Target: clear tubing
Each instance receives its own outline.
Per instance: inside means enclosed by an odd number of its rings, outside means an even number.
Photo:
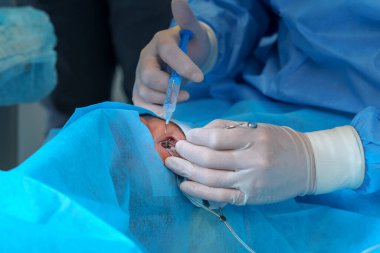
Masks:
[[[219,209],[219,214],[214,211],[206,206],[200,201],[198,199],[194,198],[189,195],[185,193],[183,193],[194,205],[199,207],[219,218],[220,221],[224,223],[227,228],[230,232],[235,238],[248,252],[252,253],[256,253],[253,249],[248,246],[237,234],[231,226],[227,221],[227,219],[222,213],[222,208]],[[179,176],[177,176],[177,180],[178,184],[179,185],[182,180]],[[166,149],[171,156],[174,156],[170,149]]]
[[[253,249],[248,246],[236,233],[229,223],[227,222],[227,218],[221,214],[221,207],[220,210],[220,214],[218,214],[214,211],[207,207],[197,199],[194,198],[185,193],[184,194],[185,196],[191,200],[191,202],[197,206],[198,206],[214,215],[214,216],[218,217],[220,221],[224,223],[227,228],[230,232],[235,238],[248,252],[252,253],[256,253]]]

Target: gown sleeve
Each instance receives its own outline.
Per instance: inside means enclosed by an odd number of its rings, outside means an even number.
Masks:
[[[213,69],[206,76],[207,80],[220,79],[229,76],[234,76],[243,65],[245,60],[257,46],[261,38],[270,30],[273,19],[271,19],[269,8],[260,1],[256,0],[213,0],[209,1],[199,0],[192,0],[188,3],[199,20],[209,25],[215,33],[217,39],[218,47],[217,59]]]
[[[358,113],[351,123],[351,124],[357,131],[362,141],[364,152],[365,158],[366,170],[364,182],[358,190],[365,193],[372,193],[380,190],[380,110],[374,107],[368,107],[362,111]]]

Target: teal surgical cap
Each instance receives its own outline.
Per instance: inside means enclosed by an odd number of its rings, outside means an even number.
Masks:
[[[0,105],[10,105],[23,102],[32,102],[40,100],[49,94],[54,88],[57,82],[57,77],[55,68],[56,60],[56,54],[54,50],[56,43],[56,38],[54,34],[54,30],[48,16],[44,13],[28,6],[23,8],[0,8]]]

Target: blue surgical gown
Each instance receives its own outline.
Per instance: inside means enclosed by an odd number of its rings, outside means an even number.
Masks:
[[[355,127],[361,138],[365,152],[366,168],[365,184],[358,190],[363,194],[370,194],[380,190],[380,28],[380,2],[367,0],[357,1],[335,0],[307,1],[297,0],[283,1],[279,0],[267,1],[243,0],[191,0],[190,4],[198,19],[208,24],[215,32],[218,42],[218,55],[214,69],[206,75],[206,81],[222,83],[221,87],[212,86],[209,93],[211,97],[228,99],[233,101],[263,97],[301,107],[312,107],[334,111],[338,114],[348,114],[352,120],[351,124]],[[230,78],[234,81],[219,81]]]

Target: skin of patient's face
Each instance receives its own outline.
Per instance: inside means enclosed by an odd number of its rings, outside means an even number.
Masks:
[[[180,128],[175,124],[170,122],[167,127],[167,133],[165,137],[165,121],[161,119],[148,115],[143,115],[145,116],[140,116],[140,119],[144,125],[146,125],[151,133],[154,140],[156,150],[163,161],[168,157],[171,156],[168,152],[160,143],[161,142],[168,138],[172,138],[176,141],[183,140],[185,139],[185,136]]]

